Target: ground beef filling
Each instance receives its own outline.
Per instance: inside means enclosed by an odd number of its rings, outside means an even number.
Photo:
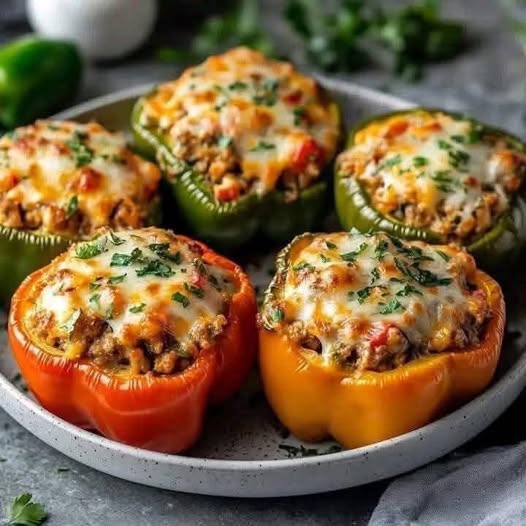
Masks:
[[[217,127],[211,126],[182,125],[183,121],[179,120],[177,124],[169,131],[170,142],[174,155],[190,166],[199,174],[204,176],[207,182],[213,189],[217,201],[229,201],[237,199],[253,191],[258,181],[258,177],[246,177],[241,168],[242,158],[233,141],[225,139]],[[312,158],[307,161],[300,171],[293,169],[284,169],[278,177],[276,188],[283,192],[287,201],[293,201],[297,199],[301,191],[314,183],[321,176],[322,166],[318,159]],[[184,119],[186,115],[183,109],[178,115],[178,119]]]
[[[93,235],[101,225],[93,223],[89,215],[78,209],[72,215],[66,209],[50,203],[29,204],[25,205],[8,199],[0,194],[0,225],[10,228],[28,231],[42,231],[65,236],[87,238]],[[147,213],[144,208],[129,199],[125,199],[115,204],[104,224],[115,230],[120,230],[130,228],[137,228],[147,225]]]
[[[408,363],[413,360],[427,355],[438,354],[442,352],[461,351],[472,345],[478,345],[487,319],[487,309],[479,310],[475,313],[468,313],[465,323],[460,326],[453,336],[454,346],[444,349],[434,348],[432,340],[417,346],[412,344],[401,329],[392,324],[376,327],[372,325],[366,329],[367,337],[362,337],[364,329],[363,324],[350,321],[341,331],[352,339],[352,343],[339,339],[333,349],[333,358],[340,366],[357,371],[372,371],[379,372],[395,369]],[[302,347],[321,355],[323,348],[320,339],[309,332],[301,321],[295,321],[288,326],[287,331],[288,336]],[[327,326],[327,336],[333,330]]]
[[[201,350],[211,346],[217,337],[221,335],[227,324],[227,318],[221,313],[211,320],[201,320],[194,323],[190,331],[189,340],[184,346],[173,337],[168,330],[162,331],[147,340],[138,338],[133,345],[123,345],[115,338],[109,323],[99,317],[82,312],[79,316],[69,337],[54,337],[50,340],[48,328],[55,323],[53,314],[48,311],[40,310],[32,318],[32,323],[29,329],[40,339],[57,350],[62,351],[68,346],[73,344],[79,357],[88,359],[101,368],[117,372],[127,372],[133,375],[151,373],[162,375],[175,374],[188,368],[197,358]]]

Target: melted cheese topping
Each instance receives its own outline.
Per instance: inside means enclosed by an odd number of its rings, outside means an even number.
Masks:
[[[20,128],[0,138],[0,224],[13,227],[74,236],[90,236],[99,226],[110,225],[116,227],[139,227],[145,224],[157,191],[160,175],[157,167],[133,154],[127,147],[124,135],[120,133],[111,133],[97,123],[84,124],[41,120],[32,125]]]
[[[115,233],[109,231],[92,241],[76,244],[53,262],[35,285],[33,302],[35,306],[27,312],[27,321],[30,325],[33,319],[38,329],[39,320],[46,320],[45,333],[46,341],[59,341],[61,349],[66,357],[75,359],[89,351],[86,342],[90,337],[89,328],[94,321],[103,320],[108,327],[112,340],[112,350],[121,347],[131,350],[137,347],[149,347],[160,341],[164,346],[163,352],[174,349],[179,353],[193,353],[196,344],[202,348],[209,338],[208,323],[213,323],[217,316],[226,312],[231,296],[237,288],[234,274],[224,269],[210,265],[203,259],[200,247],[167,231],[154,228]]]
[[[467,119],[456,119],[444,113],[417,110],[412,112],[371,123],[355,135],[355,145],[341,155],[338,161],[338,168],[341,173],[356,177],[365,187],[372,198],[373,204],[382,212],[417,227],[426,227],[440,234],[454,238],[468,238],[483,233],[492,227],[499,216],[508,209],[511,194],[521,187],[526,167],[526,157],[511,146],[503,136],[491,135],[480,126]]]
[[[154,94],[146,98],[141,118],[142,125],[160,128],[177,156],[198,169],[207,173],[213,182],[222,185],[233,185],[233,176],[239,171],[244,181],[250,181],[254,190],[262,194],[273,190],[286,171],[296,179],[313,180],[319,176],[321,167],[335,155],[339,136],[339,118],[333,104],[325,98],[315,80],[297,72],[291,64],[268,59],[259,53],[245,48],[236,48],[222,55],[210,57],[203,64],[187,69],[179,79],[160,85]],[[198,148],[190,147],[195,142]],[[300,181],[300,186],[304,186],[305,181]],[[213,154],[214,160],[208,158]]]
[[[325,361],[350,359],[352,365],[366,369],[380,370],[404,363],[414,356],[431,352],[440,352],[453,348],[461,348],[478,341],[480,328],[487,315],[487,301],[482,291],[472,291],[468,286],[475,270],[474,261],[468,254],[450,246],[433,247],[419,242],[405,243],[382,234],[372,236],[342,233],[301,236],[292,246],[288,266],[271,287],[278,285],[279,295],[265,304],[263,316],[276,327],[285,325],[290,334],[307,347],[320,353]]]

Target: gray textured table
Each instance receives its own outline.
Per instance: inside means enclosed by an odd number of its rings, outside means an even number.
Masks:
[[[0,410],[0,506],[5,505],[13,496],[28,491],[46,505],[51,515],[50,526],[123,525],[158,526],[165,524],[299,524],[308,525],[328,524],[365,525],[386,483],[381,483],[325,495],[277,499],[252,500],[226,499],[173,493],[136,485],[99,473],[70,460],[37,440]],[[470,111],[478,117],[526,136],[525,99],[526,59],[504,24],[496,0],[449,0],[443,2],[446,14],[465,20],[470,30],[472,45],[466,53],[455,60],[429,68],[425,79],[419,84],[410,85],[390,79],[389,74],[376,71],[365,71],[348,77],[353,81],[388,91],[423,104]],[[169,78],[178,71],[174,66],[154,63],[151,59],[153,49],[157,46],[179,41],[185,36],[171,26],[191,27],[192,16],[186,15],[184,21],[166,5],[159,27],[148,48],[124,62],[90,68],[80,99],[85,99],[141,83]],[[476,449],[488,445],[508,443],[526,438],[526,431],[513,425],[521,414],[520,407],[526,401],[523,396],[497,423],[465,448]],[[21,0],[0,0],[0,40],[5,40],[28,30],[20,14]],[[275,15],[279,0],[265,1],[265,22],[289,50],[294,48],[282,24]]]

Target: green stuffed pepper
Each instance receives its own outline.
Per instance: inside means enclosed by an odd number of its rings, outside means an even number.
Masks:
[[[68,42],[42,39],[37,37],[26,37],[14,41],[0,48],[0,125],[10,129],[30,122],[35,119],[49,114],[74,97],[80,83],[82,68],[82,62],[79,54],[74,45]]]
[[[46,264],[73,241],[81,239],[90,239],[100,227],[107,226],[116,231],[123,229],[141,227],[153,222],[159,209],[158,189],[160,174],[158,167],[136,155],[127,147],[124,135],[120,133],[111,133],[97,123],[81,124],[65,121],[41,120],[32,125],[16,129],[0,138],[0,303],[7,304],[11,293],[28,274]],[[104,251],[105,247],[92,245],[92,251]],[[118,236],[113,233],[112,242],[119,243]]]
[[[516,259],[526,244],[526,199],[524,188],[526,173],[526,146],[520,139],[465,116],[434,109],[415,108],[376,117],[358,126],[351,134],[347,148],[337,159],[335,174],[335,195],[337,214],[345,229],[355,228],[363,232],[381,230],[405,239],[417,239],[437,244],[452,243],[466,247],[486,269],[496,271]]]
[[[163,169],[179,215],[193,233],[206,240],[224,247],[235,247],[246,242],[258,233],[273,241],[284,242],[300,232],[314,228],[325,213],[330,182],[327,176],[341,138],[339,110],[315,80],[297,72],[291,64],[268,59],[259,53],[245,48],[236,48],[222,55],[210,57],[203,63],[187,70],[176,80],[160,85],[151,93],[139,99],[133,112],[132,123],[137,149],[146,156],[157,159]]]

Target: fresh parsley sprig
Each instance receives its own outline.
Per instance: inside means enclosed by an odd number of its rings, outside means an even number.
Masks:
[[[29,493],[25,493],[15,498],[11,504],[6,526],[40,526],[47,519],[48,515],[43,505],[32,501],[32,495]]]

